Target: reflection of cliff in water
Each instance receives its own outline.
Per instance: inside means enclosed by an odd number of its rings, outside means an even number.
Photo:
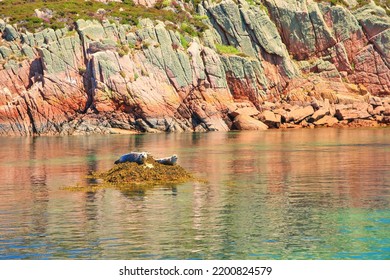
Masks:
[[[31,190],[32,202],[32,229],[33,233],[39,236],[45,236],[46,234],[48,223],[48,217],[47,213],[49,198],[49,193],[47,183],[47,173],[45,165],[41,166],[36,162],[39,160],[39,155],[37,149],[37,144],[38,138],[32,136],[29,147],[31,148],[29,152],[29,168]]]
[[[0,149],[0,209],[4,215],[0,215],[0,236],[28,249],[15,249],[0,242],[7,255],[21,253],[31,257],[52,255],[58,258],[196,258],[272,258],[272,254],[302,257],[302,252],[316,252],[328,246],[322,258],[330,257],[341,248],[345,251],[368,251],[367,242],[359,241],[349,242],[346,237],[366,236],[371,226],[376,229],[368,234],[379,240],[384,240],[384,230],[375,223],[381,219],[381,213],[389,208],[389,187],[390,145],[386,144],[388,130],[347,130],[325,129],[314,130],[225,133],[82,137],[3,139]],[[109,170],[119,155],[132,150],[143,150],[157,156],[165,156],[175,153],[179,155],[179,164],[199,177],[207,179],[207,183],[190,183],[169,187],[160,187],[122,191],[107,189],[90,192],[69,192],[60,188],[78,183],[95,184],[84,176],[92,171]]]
[[[86,159],[88,167],[88,175],[98,171],[97,166],[98,168],[98,164],[96,154],[96,150],[94,149],[88,149],[86,155]],[[86,183],[87,185],[96,184],[98,183],[98,180],[95,179],[88,176],[86,178]]]

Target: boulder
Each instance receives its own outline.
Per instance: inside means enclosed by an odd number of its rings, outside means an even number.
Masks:
[[[245,108],[240,108],[229,114],[234,118],[238,115],[242,115],[253,116],[258,115],[260,112],[254,107],[243,107]]]
[[[320,119],[313,123],[318,126],[332,126],[337,123],[338,123],[338,119],[334,117],[327,115],[325,115]]]
[[[381,98],[374,96],[370,96],[369,100],[369,104],[373,105],[374,106],[380,106],[382,105],[382,101]]]
[[[265,110],[260,114],[258,116],[259,120],[265,123],[268,127],[272,127],[277,128],[280,126],[281,122],[281,115],[275,113],[269,110]]]
[[[280,115],[281,117],[281,122],[286,122],[287,119],[288,121],[289,115],[289,111],[288,113],[285,109],[281,108],[279,108],[274,110],[273,109],[273,113],[276,115]]]
[[[311,122],[315,122],[320,119],[324,117],[325,115],[329,115],[330,113],[329,114],[329,109],[323,108],[318,109],[320,110],[315,111],[313,115],[310,117],[309,121]]]
[[[4,38],[8,41],[13,41],[19,38],[19,34],[18,33],[13,26],[12,26],[8,24],[5,26],[4,33]]]
[[[372,115],[378,115],[382,114],[385,110],[385,107],[383,106],[377,106],[374,110],[373,108]]]
[[[386,116],[390,116],[390,105],[388,105],[384,108],[383,115]]]
[[[362,111],[354,109],[337,109],[335,115],[338,120],[345,120],[362,119],[366,119],[371,117],[371,115],[366,111]]]
[[[290,120],[293,122],[298,123],[304,119],[312,115],[313,115],[314,111],[313,107],[310,105],[305,107],[300,107],[296,109],[293,109],[289,114]]]
[[[268,126],[262,122],[251,117],[246,115],[239,115],[237,116],[236,116],[233,122],[234,126],[239,130],[264,130],[268,129]]]

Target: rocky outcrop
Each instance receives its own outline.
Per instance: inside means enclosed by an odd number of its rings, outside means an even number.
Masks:
[[[272,19],[275,23],[287,48],[294,58],[299,61],[303,72],[313,72],[329,78],[342,79],[351,83],[364,85],[372,94],[389,94],[390,88],[389,65],[388,61],[389,49],[389,27],[390,19],[384,10],[373,3],[352,11],[342,6],[333,6],[326,3],[319,3],[308,0],[295,1],[265,0]]]
[[[373,3],[355,10],[309,0],[291,1],[267,0],[262,4],[251,5],[244,1],[225,0],[219,3],[204,0],[198,7],[199,15],[209,27],[200,39],[181,33],[169,23],[142,19],[137,26],[113,24],[108,21],[77,21],[74,29],[45,30],[34,34],[18,32],[17,28],[1,20],[0,67],[0,135],[23,135],[113,133],[128,131],[159,132],[203,131],[241,129],[261,129],[284,127],[306,127],[344,125],[370,125],[374,122],[381,126],[389,122],[389,101],[385,96],[390,94],[389,18],[382,9]],[[235,52],[229,53],[222,46],[232,46]]]

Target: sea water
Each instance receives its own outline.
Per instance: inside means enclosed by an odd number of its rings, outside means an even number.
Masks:
[[[0,259],[390,259],[390,129],[324,129],[272,130],[257,132],[230,132],[130,135],[108,135],[53,137],[0,137]],[[86,186],[98,183],[86,177],[91,172],[108,170],[119,156],[130,151],[147,151],[159,158],[177,153],[179,164],[206,182],[193,182],[176,185],[163,185],[145,189],[139,188],[125,190],[105,189],[70,191],[67,186]]]

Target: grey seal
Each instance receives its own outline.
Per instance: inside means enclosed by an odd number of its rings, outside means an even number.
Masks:
[[[135,162],[139,164],[142,164],[146,161],[147,157],[147,153],[145,152],[130,152],[130,153],[122,155],[119,159],[114,162],[116,164],[127,162]]]
[[[164,165],[175,165],[178,159],[177,155],[171,155],[173,156],[157,159],[156,158],[156,162],[157,162]]]

